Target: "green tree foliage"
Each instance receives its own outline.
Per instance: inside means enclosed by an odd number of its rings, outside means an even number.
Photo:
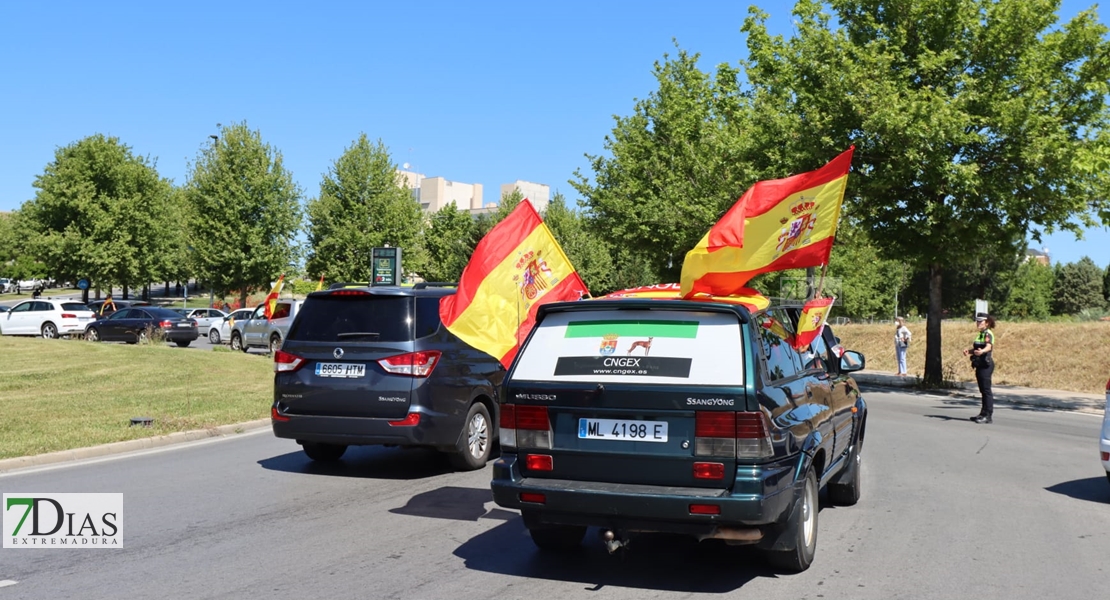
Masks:
[[[185,187],[185,194],[190,212],[189,225],[190,255],[195,275],[207,282],[220,294],[235,290],[240,291],[240,301],[244,306],[249,289],[267,286],[281,274],[291,270],[298,255],[294,239],[301,226],[301,206],[302,192],[284,166],[281,153],[262,141],[260,132],[250,130],[244,122],[223,127],[219,139],[201,149]]]
[[[1045,319],[1050,315],[1055,276],[1052,268],[1035,260],[1026,260],[1017,268],[1006,299],[998,305],[997,313],[1011,318],[1030,319]]]
[[[1110,306],[1110,266],[1108,266],[1105,271],[1103,281],[1103,295],[1109,306]]]
[[[1053,309],[1056,314],[1076,314],[1086,309],[1102,309],[1105,305],[1105,298],[1102,291],[1103,283],[1103,271],[1090,258],[1085,256],[1080,261],[1061,266],[1058,270],[1053,291],[1054,300]]]
[[[424,236],[424,246],[427,253],[427,262],[421,275],[427,281],[457,282],[474,249],[473,231],[475,227],[474,219],[470,215],[468,211],[460,209],[452,203],[443,207],[430,217]]]
[[[159,176],[152,161],[136,155],[116,138],[97,134],[57,150],[54,159],[35,180],[36,197],[24,204],[20,212],[23,230],[31,234],[29,246],[51,275],[60,279],[90,278],[97,287],[114,285],[141,286],[163,277],[168,267],[168,249],[180,244],[182,215],[173,199],[171,183]]]
[[[908,266],[897,261],[882,258],[879,250],[864,231],[842,223],[838,231],[835,245],[830,257],[828,276],[835,279],[839,289],[833,291],[839,298],[842,312],[836,316],[845,316],[860,320],[881,318],[888,319],[894,316],[895,310],[904,315],[910,313],[909,306],[902,302],[896,303],[908,281]]]
[[[617,289],[611,254],[612,248],[604,239],[590,231],[588,224],[582,214],[569,208],[562,194],[556,193],[549,203],[544,214],[544,221],[593,296],[599,296]]]
[[[421,272],[424,262],[419,240],[423,216],[410,191],[404,186],[387,149],[381,141],[373,145],[364,133],[344,151],[321,181],[319,196],[308,203],[308,255],[306,270],[313,275],[325,274],[330,281],[371,281],[371,248],[389,246],[402,248],[405,272]]]
[[[0,213],[0,276],[10,278],[14,277],[10,264],[21,254],[20,249],[23,245],[22,240],[18,239],[16,233],[16,219],[19,211],[14,211],[9,213]]]
[[[763,15],[757,11],[745,22],[749,51],[748,71],[756,115],[771,114],[760,125],[790,146],[806,146],[831,156],[853,142],[857,146],[849,188],[848,214],[860,220],[884,255],[899,257],[930,277],[925,378],[934,381],[942,378],[940,324],[943,308],[942,285],[945,272],[990,254],[1011,253],[1031,230],[1036,238],[1040,228],[1074,229],[1073,216],[1090,223],[1092,213],[1110,216],[1107,179],[1095,170],[1107,154],[1107,81],[1110,77],[1110,48],[1105,31],[1092,12],[1084,12],[1062,27],[1056,27],[1058,0],[829,0],[800,0],[794,8],[796,34],[789,39],[767,35]]]
[[[578,171],[572,184],[583,197],[586,209],[616,248],[614,270],[623,275],[635,274],[635,279],[622,281],[621,287],[678,280],[685,255],[755,179],[746,160],[741,160],[748,138],[741,134],[744,114],[735,71],[723,65],[715,79],[696,68],[697,56],[680,51],[676,59],[654,64],[659,89],[636,103],[632,117],[617,117],[613,132],[605,138],[605,149],[611,156],[589,156],[594,182]]]

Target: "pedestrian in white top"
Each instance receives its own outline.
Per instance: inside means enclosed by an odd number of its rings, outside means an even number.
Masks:
[[[896,317],[895,322],[896,326],[895,339],[895,347],[898,369],[898,376],[908,376],[906,360],[906,354],[912,335],[910,331],[905,325],[905,321],[903,317]]]

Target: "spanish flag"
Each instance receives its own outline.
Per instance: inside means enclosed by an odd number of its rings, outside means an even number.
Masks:
[[[264,301],[265,305],[264,312],[265,319],[269,320],[273,314],[281,290],[283,286],[283,282],[284,274],[282,274],[274,285]]]
[[[320,280],[317,287],[315,291],[322,291],[324,288],[324,275],[321,275]]]
[[[667,299],[682,299],[679,283],[668,283],[643,286],[615,291],[599,298],[600,300],[630,298]],[[753,313],[767,308],[770,303],[769,299],[756,290],[748,288],[743,288],[731,296],[712,296],[705,294],[696,294],[689,299],[722,303],[743,305]]]
[[[793,340],[793,346],[800,351],[810,345],[822,332],[830,310],[835,300],[834,296],[829,298],[815,298],[805,303],[799,316],[797,332]]]
[[[449,331],[470,345],[497,358],[508,368],[519,349],[519,345],[534,325],[537,307],[549,302],[579,299],[589,291],[529,200],[525,199],[479,242],[461,276],[457,292],[440,300],[440,319]]]
[[[761,273],[827,264],[833,242],[854,149],[854,145],[820,169],[781,179],[756,182],[685,256],[681,276],[682,297],[690,298],[696,292],[725,297],[737,293],[752,278]]]

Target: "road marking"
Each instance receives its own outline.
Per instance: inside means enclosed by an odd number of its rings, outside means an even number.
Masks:
[[[0,588],[15,585],[19,582],[12,580],[0,580]]]

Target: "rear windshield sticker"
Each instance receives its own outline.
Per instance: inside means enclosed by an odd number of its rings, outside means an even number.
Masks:
[[[605,357],[588,356],[584,357],[558,357],[554,372],[554,376],[571,375],[604,375],[641,377],[645,376],[683,378],[689,378],[692,359],[671,357]]]

